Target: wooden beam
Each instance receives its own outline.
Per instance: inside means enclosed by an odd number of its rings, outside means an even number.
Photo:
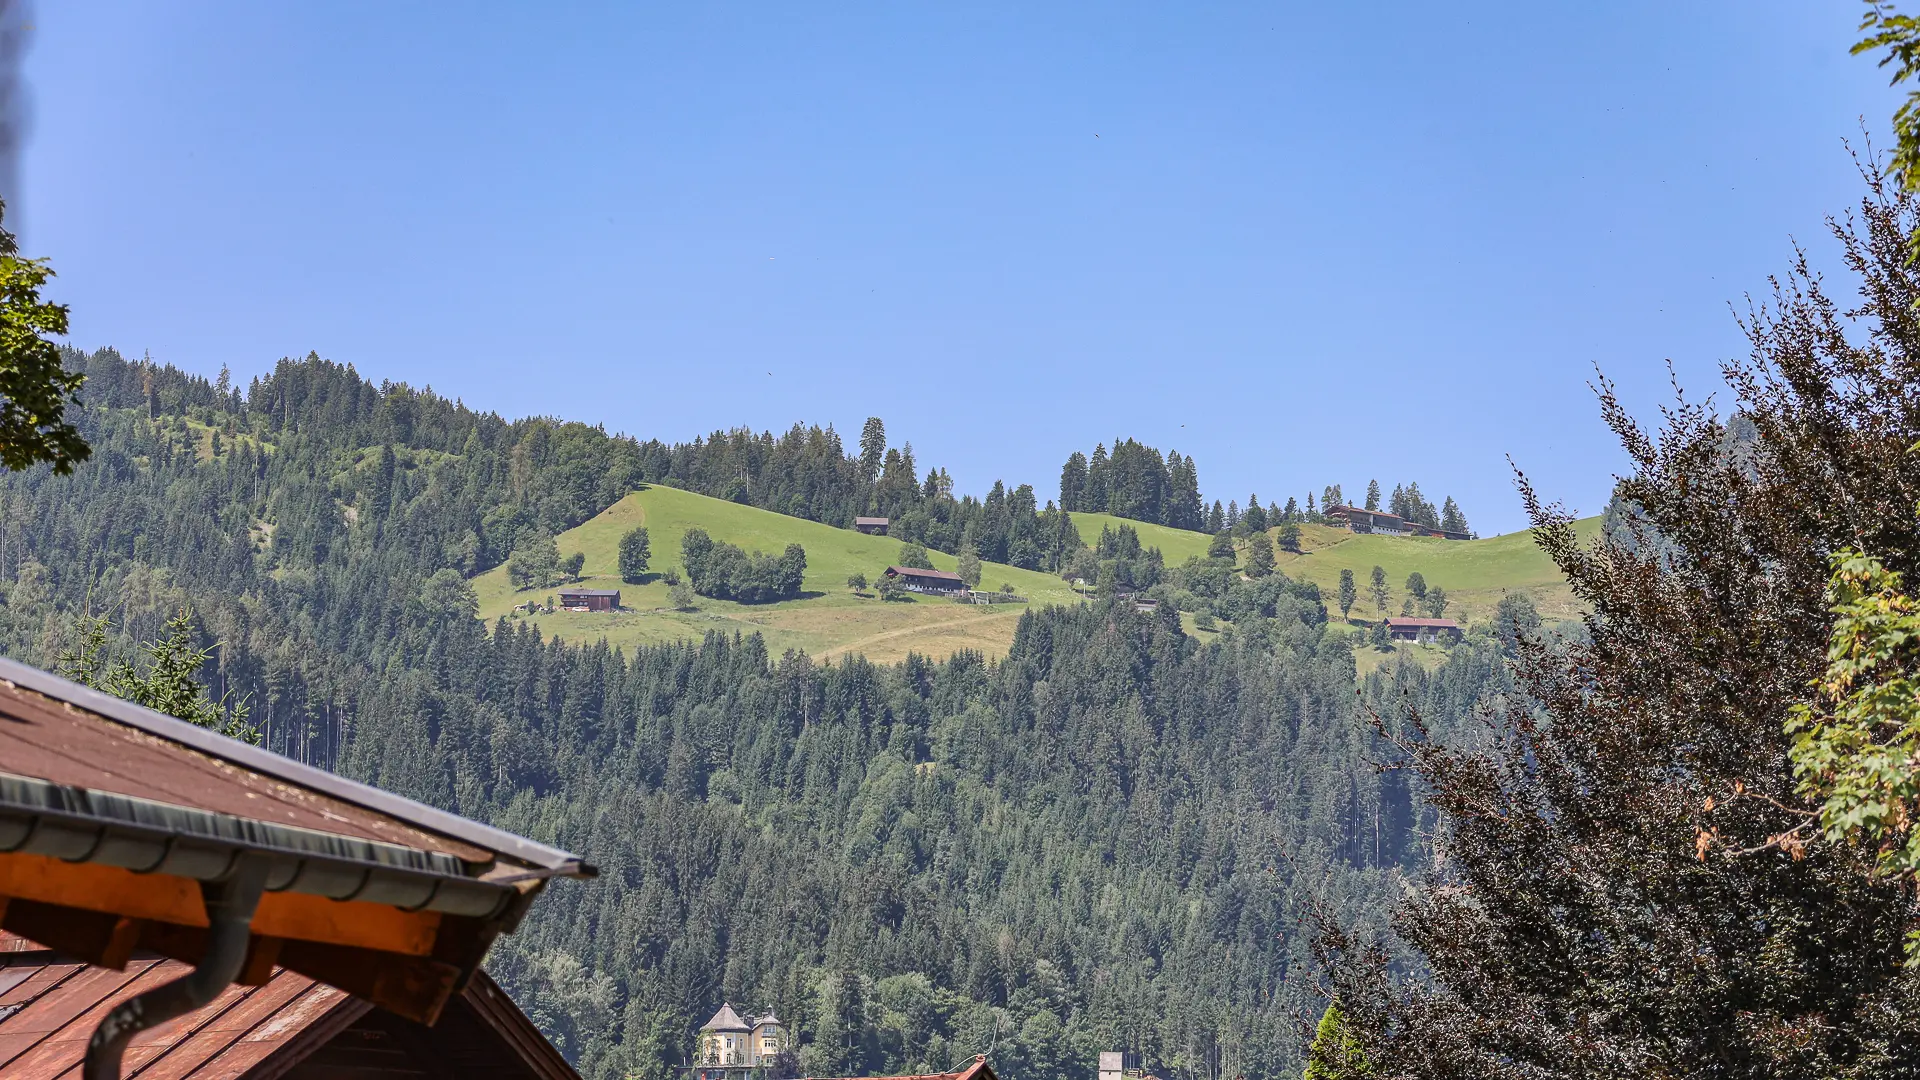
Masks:
[[[455,992],[463,971],[456,966],[425,958],[400,956],[363,949],[290,940],[281,944],[280,963],[284,966],[362,998],[405,1018],[432,1025]]]
[[[68,862],[45,856],[9,852],[0,856],[0,897],[176,926],[205,928],[207,921],[198,881],[164,874],[142,874],[103,865]],[[443,916],[436,912],[402,910],[387,905],[356,901],[336,901],[306,894],[286,892],[263,895],[250,928],[259,936],[344,946],[414,957],[433,955]],[[60,947],[54,942],[20,931],[50,946]]]
[[[27,900],[13,899],[6,906],[0,927],[94,966],[123,969],[137,944],[145,925],[141,921],[107,913],[83,911]]]

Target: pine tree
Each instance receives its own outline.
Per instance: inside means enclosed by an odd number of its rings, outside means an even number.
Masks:
[[[1452,497],[1448,496],[1444,501],[1440,517],[1440,528],[1450,532],[1470,533],[1470,529],[1466,519]]]
[[[1340,574],[1338,590],[1338,600],[1343,618],[1349,617],[1357,597],[1357,590],[1355,578],[1351,569],[1343,568]]]
[[[1387,582],[1387,574],[1383,567],[1376,565],[1371,569],[1370,586],[1370,592],[1378,612],[1383,613],[1388,609],[1389,592]]]
[[[1377,480],[1369,480],[1364,509],[1376,512],[1380,509],[1381,490]]]
[[[1256,495],[1250,495],[1246,510],[1241,515],[1245,529],[1249,532],[1264,532],[1268,527],[1267,515]]]
[[[1207,516],[1205,531],[1214,534],[1221,533],[1228,528],[1223,507],[1219,501],[1215,499]]]

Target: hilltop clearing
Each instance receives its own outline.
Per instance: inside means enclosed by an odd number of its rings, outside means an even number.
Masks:
[[[1369,593],[1371,569],[1376,565],[1385,569],[1389,596],[1386,615],[1399,615],[1409,574],[1419,572],[1429,587],[1443,587],[1449,599],[1446,616],[1467,623],[1490,618],[1502,595],[1510,591],[1527,595],[1548,621],[1576,618],[1582,612],[1565,580],[1528,531],[1466,541],[1354,533],[1331,525],[1301,525],[1301,554],[1277,551],[1276,568],[1290,576],[1317,583],[1326,597],[1331,616],[1338,620],[1337,596],[1341,569],[1353,570],[1360,596],[1352,612],[1353,618],[1371,621],[1381,615]],[[1575,523],[1584,540],[1598,535],[1601,519],[1597,515]]]
[[[1336,621],[1340,570],[1353,570],[1360,595],[1351,616],[1370,622],[1381,614],[1368,593],[1372,567],[1383,567],[1389,589],[1388,615],[1399,615],[1409,574],[1419,572],[1430,586],[1442,586],[1450,599],[1446,615],[1466,623],[1489,617],[1506,591],[1527,594],[1548,621],[1576,618],[1581,611],[1563,578],[1527,530],[1469,541],[1356,533],[1328,524],[1301,524],[1299,554],[1279,549],[1280,527],[1267,530],[1276,547],[1276,569],[1290,576],[1318,584]],[[1096,513],[1075,513],[1072,518],[1084,541],[1094,544],[1103,528],[1132,527],[1144,546],[1160,548],[1167,567],[1175,567],[1195,556],[1205,559],[1210,535]],[[1597,515],[1575,523],[1583,539],[1597,535],[1601,519]],[[1236,544],[1244,562],[1245,540]]]
[[[610,613],[521,614],[548,635],[585,643],[604,637],[612,644],[625,646],[701,637],[711,631],[763,633],[773,653],[794,647],[824,659],[855,649],[875,661],[901,659],[910,651],[939,658],[967,648],[998,656],[1011,644],[1021,605],[970,606],[926,595],[895,603],[856,594],[846,586],[849,575],[863,574],[871,581],[900,558],[900,540],[869,535],[654,484],[631,493],[600,514],[556,537],[559,552],[586,556],[579,587],[620,589],[622,610]],[[807,565],[801,598],[766,604],[745,604],[700,597],[695,611],[674,610],[663,575],[669,568],[681,573],[679,544],[687,529],[698,527],[715,539],[753,551],[777,554],[790,542],[806,549]],[[1005,583],[1034,605],[1079,602],[1071,588],[1057,576],[984,562],[981,588],[997,591]],[[531,601],[544,604],[558,588],[513,589],[504,564],[473,579],[481,617],[490,622]],[[619,538],[637,525],[648,528],[653,556],[645,583],[622,583],[617,568]],[[956,569],[953,555],[929,553],[937,570]]]

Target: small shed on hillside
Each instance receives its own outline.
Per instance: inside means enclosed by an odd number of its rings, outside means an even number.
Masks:
[[[884,572],[884,576],[900,581],[908,590],[921,592],[944,594],[956,593],[966,589],[966,583],[958,574],[950,572],[889,565]]]
[[[1458,623],[1451,619],[1437,618],[1394,617],[1386,619],[1390,640],[1432,643],[1440,640],[1459,641],[1463,633]]]
[[[886,535],[890,526],[890,519],[883,517],[874,517],[860,516],[855,519],[855,530],[861,533],[871,535]]]
[[[561,608],[572,611],[609,612],[620,608],[620,590],[584,588],[567,588],[559,590],[558,595]]]

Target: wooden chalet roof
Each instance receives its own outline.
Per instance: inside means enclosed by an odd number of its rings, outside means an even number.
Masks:
[[[997,1075],[988,1063],[985,1055],[978,1055],[964,1066],[956,1070],[944,1073],[860,1078],[860,1080],[998,1080]],[[807,1078],[807,1080],[851,1080],[851,1078]]]
[[[929,570],[911,567],[889,566],[884,573],[892,575],[915,578],[920,578],[945,582],[964,583],[963,579],[957,573],[935,570]]]
[[[124,1075],[145,1080],[223,1080],[242,1077],[363,1077],[395,1080],[450,1075],[486,1080],[578,1080],[577,1075],[498,986],[482,973],[456,999],[439,1025],[430,1029],[372,1009],[371,1004],[296,972],[277,967],[262,986],[230,986],[207,1006],[136,1036],[123,1058]],[[121,1001],[185,974],[188,964],[155,956],[137,957],[121,971],[83,965],[17,936],[0,934],[0,1075],[12,1080],[67,1080],[78,1077],[86,1045],[101,1016]]]
[[[1455,620],[1442,618],[1408,617],[1390,617],[1386,621],[1389,628],[1416,628],[1459,629],[1459,625]]]
[[[877,525],[884,526],[890,524],[890,519],[886,517],[866,516],[856,516],[855,521],[856,525]]]
[[[593,876],[595,869],[576,856],[313,768],[14,662],[0,659],[0,926],[102,967],[120,968],[140,949],[192,961],[201,957],[208,921],[201,888],[226,878],[242,860],[267,867],[265,889],[249,920],[250,946],[240,982],[258,985],[276,963],[356,994],[403,1015],[429,1022],[475,972],[496,935],[512,931],[538,891],[554,876]]]
[[[619,590],[592,588],[562,588],[557,591],[559,596],[596,596],[613,597],[619,595]]]

